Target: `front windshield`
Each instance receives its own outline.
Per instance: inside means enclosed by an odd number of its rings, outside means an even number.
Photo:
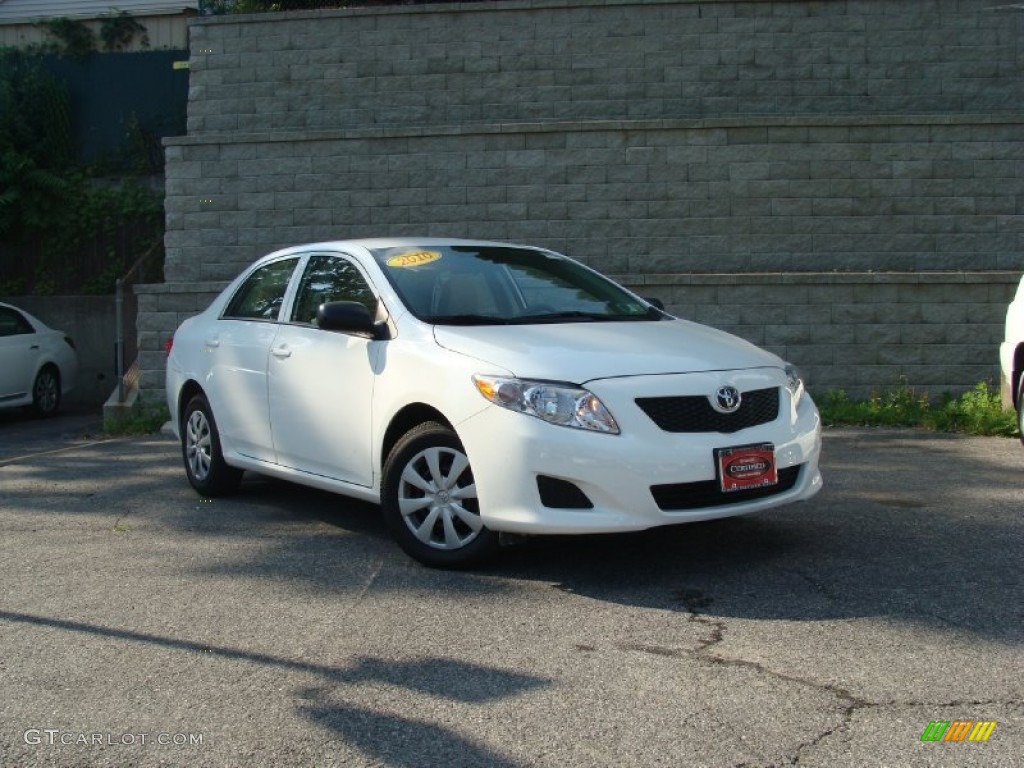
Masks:
[[[429,323],[470,325],[639,320],[657,320],[663,317],[662,313],[631,295],[614,283],[567,258],[539,250],[501,246],[465,245],[406,247],[373,249],[373,255],[404,303],[417,318]]]

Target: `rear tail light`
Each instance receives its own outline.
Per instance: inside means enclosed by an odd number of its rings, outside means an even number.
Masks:
[[[164,346],[166,355],[169,356],[171,352],[173,345],[174,340],[173,336],[166,341]]]
[[[68,345],[71,349],[75,350],[76,346],[74,340],[70,337],[65,335],[64,340]]]

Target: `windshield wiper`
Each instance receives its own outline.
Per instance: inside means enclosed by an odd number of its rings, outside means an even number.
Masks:
[[[514,322],[524,324],[569,321],[573,322],[578,321],[596,321],[608,319],[608,315],[601,313],[578,311],[561,311],[557,312],[546,312],[519,316],[514,318]]]
[[[423,319],[431,324],[446,325],[504,325],[509,324],[509,320],[501,317],[475,314],[451,314],[449,315],[443,315],[429,316]]]
[[[575,311],[563,311],[559,312],[548,312],[530,315],[525,315],[514,318],[511,322],[518,324],[570,322],[595,322],[618,321],[645,320],[652,319],[648,314],[637,315],[627,314],[612,314],[595,312]]]

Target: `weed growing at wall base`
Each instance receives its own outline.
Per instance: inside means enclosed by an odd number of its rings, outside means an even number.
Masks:
[[[170,419],[169,411],[165,403],[158,401],[146,401],[137,405],[127,417],[116,419],[105,419],[104,430],[108,435],[141,435],[158,433],[163,425]]]
[[[986,382],[979,383],[971,390],[957,397],[946,394],[936,401],[932,401],[927,392],[918,392],[901,379],[895,386],[874,391],[867,400],[852,401],[843,390],[831,390],[816,398],[825,425],[916,427],[935,431],[1011,437],[1017,435],[1016,417],[1012,410],[1003,409],[999,393]]]

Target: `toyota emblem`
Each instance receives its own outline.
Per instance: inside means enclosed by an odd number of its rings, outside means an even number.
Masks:
[[[740,393],[735,387],[726,385],[718,388],[715,393],[712,403],[716,411],[725,414],[735,413],[740,407],[742,398]]]

